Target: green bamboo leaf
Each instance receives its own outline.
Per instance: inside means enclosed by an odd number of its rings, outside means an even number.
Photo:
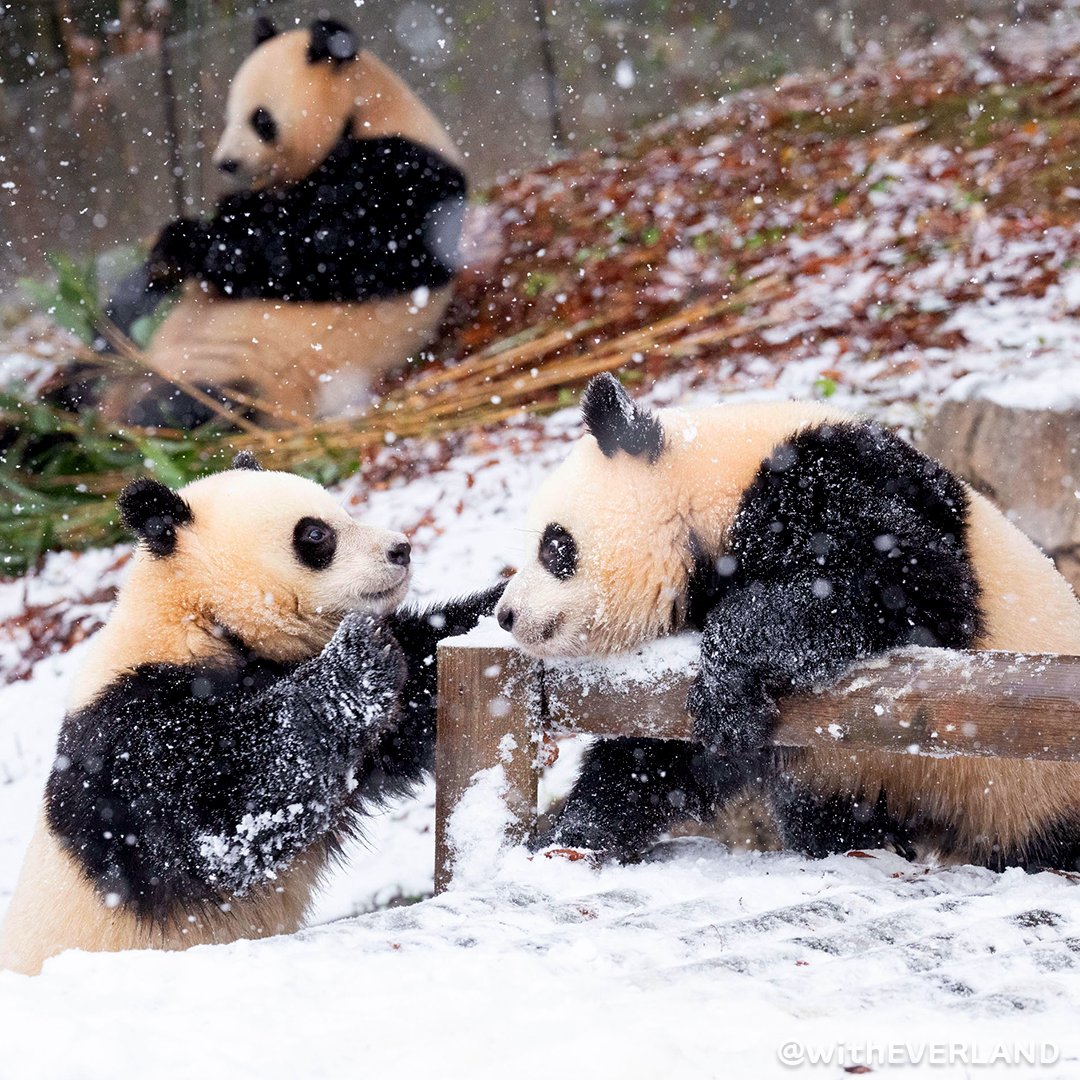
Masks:
[[[152,439],[140,439],[137,443],[144,457],[159,481],[171,487],[178,488],[188,482],[189,474],[174,458],[168,445],[161,441]]]

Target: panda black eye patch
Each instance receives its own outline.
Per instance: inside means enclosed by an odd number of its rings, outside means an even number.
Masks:
[[[331,565],[336,551],[337,537],[333,527],[320,519],[305,517],[298,521],[293,532],[293,547],[299,561],[305,566],[313,570],[323,570]]]
[[[251,126],[260,140],[266,143],[274,143],[277,138],[277,125],[273,117],[266,109],[259,107],[254,110],[250,118]]]
[[[573,576],[577,569],[578,557],[577,545],[572,535],[562,526],[554,523],[548,525],[545,529],[540,542],[538,557],[541,566],[558,580],[566,580]]]

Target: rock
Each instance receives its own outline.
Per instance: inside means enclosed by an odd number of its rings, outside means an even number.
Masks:
[[[989,393],[962,400],[947,400],[917,438],[920,449],[952,470],[999,506],[1016,525],[1045,551],[1080,594],[1080,404],[1062,409],[1017,407],[993,400]]]

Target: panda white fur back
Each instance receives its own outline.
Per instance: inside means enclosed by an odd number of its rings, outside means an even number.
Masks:
[[[774,697],[830,681],[855,659],[906,644],[1080,654],[1080,604],[1052,563],[989,502],[892,435],[840,411],[814,403],[759,403],[643,413],[608,376],[592,383],[583,404],[589,431],[539,490],[529,511],[529,527],[539,546],[509,585],[497,613],[525,649],[539,657],[620,651],[690,623],[704,628],[702,672],[689,701],[702,743],[692,748],[646,740],[603,739],[591,752],[561,820],[543,840],[630,855],[681,817],[705,817],[740,788],[762,777],[789,843],[815,855],[850,847],[891,845],[912,854],[1001,865],[1073,866],[1080,854],[1080,765],[1005,760],[928,758],[825,750],[773,751],[766,747]]]
[[[174,948],[289,932],[301,925],[313,889],[340,842],[370,805],[407,789],[431,767],[434,745],[434,649],[440,637],[466,629],[493,606],[500,588],[429,612],[393,611],[408,587],[409,545],[403,535],[357,523],[318,485],[288,474],[264,471],[243,455],[234,469],[197,482],[176,493],[151,480],[137,481],[121,496],[122,516],[141,541],[107,626],[97,636],[73,690],[37,827],[0,935],[0,967],[34,974],[48,957],[65,949]]]
[[[155,308],[166,292],[188,283],[149,345],[149,369],[240,400],[242,394],[266,402],[262,422],[273,425],[344,413],[364,406],[371,379],[397,366],[432,339],[449,302],[467,190],[461,156],[445,129],[407,85],[373,54],[359,49],[352,30],[331,20],[318,20],[308,29],[277,33],[266,19],[257,22],[256,47],[241,66],[229,90],[225,127],[213,159],[241,188],[220,201],[212,220],[179,219],[164,227],[145,265],[119,287],[107,310],[124,331]],[[135,422],[192,426],[210,417],[204,405],[171,389],[143,381],[118,380],[106,392],[105,411]]]

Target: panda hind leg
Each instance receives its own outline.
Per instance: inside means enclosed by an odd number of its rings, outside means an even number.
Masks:
[[[733,768],[726,760],[691,742],[638,738],[618,737],[597,740],[586,753],[578,779],[554,825],[532,842],[534,851],[553,846],[593,850],[603,857],[626,861],[642,854],[665,830],[686,819],[705,820],[746,785],[746,770]]]
[[[985,863],[992,869],[1001,870],[1016,866],[1031,874],[1044,871],[1080,873],[1080,821],[1074,816],[1063,816],[1057,819],[1045,822],[1021,843],[1010,849],[995,848]]]
[[[184,430],[193,430],[209,423],[222,421],[222,414],[210,406],[209,401],[194,397],[173,384],[157,378],[142,384],[138,392],[130,394],[122,409],[126,422],[145,427],[163,427]],[[253,396],[255,388],[247,384],[219,387],[203,383],[196,388],[209,399],[215,401],[230,415],[236,415],[245,420],[257,423],[264,420],[254,409],[241,405],[232,395],[246,399]]]
[[[765,788],[769,804],[781,834],[784,848],[797,851],[811,858],[823,858],[829,855],[855,850],[878,849],[890,850],[910,860],[916,857],[919,837],[916,829],[890,815],[885,791],[869,797],[840,792],[812,791],[787,772],[787,768],[796,764],[801,752],[791,749],[773,752],[773,766]]]

